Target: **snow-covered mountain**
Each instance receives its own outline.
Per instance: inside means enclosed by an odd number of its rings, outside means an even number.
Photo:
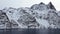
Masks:
[[[0,26],[2,27],[2,26],[5,26],[6,27],[8,26],[8,27],[11,27],[11,28],[60,28],[60,12],[55,9],[55,7],[52,4],[51,2],[50,3],[46,5],[46,4],[44,4],[42,1],[40,4],[34,4],[34,5],[32,5],[30,8],[29,7],[13,8],[12,7],[6,8],[0,11],[0,15],[3,15],[3,12],[6,17],[3,17],[4,19],[3,19],[4,21],[3,22],[4,22],[4,24],[2,24],[2,22],[1,22],[2,20],[0,19],[0,23],[1,23]],[[7,22],[5,23],[6,20],[5,19],[7,19]],[[1,19],[2,17],[0,17]],[[1,14],[2,13],[2,14]],[[7,18],[8,18],[8,19]],[[9,25],[8,24],[9,24]]]

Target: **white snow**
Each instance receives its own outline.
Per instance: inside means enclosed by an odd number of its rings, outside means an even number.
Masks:
[[[47,20],[41,19],[36,18],[37,22],[43,26],[47,28],[49,27],[49,24]]]

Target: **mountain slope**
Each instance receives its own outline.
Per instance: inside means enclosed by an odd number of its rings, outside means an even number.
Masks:
[[[28,7],[22,7],[22,8],[12,8],[11,7],[6,9],[3,9],[2,12],[6,13],[7,16],[9,20],[9,22],[8,22],[9,24],[11,23],[12,28],[60,28],[60,12],[58,12],[52,4],[51,2],[49,4],[46,5],[46,4],[44,4],[42,1],[40,4],[36,4],[31,6],[29,9]],[[9,22],[11,22],[9,23]],[[0,17],[1,18],[1,17]]]

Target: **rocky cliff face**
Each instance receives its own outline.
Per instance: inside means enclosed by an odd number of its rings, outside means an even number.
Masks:
[[[3,26],[6,25],[7,28],[8,25],[7,24],[10,24],[9,28],[11,26],[12,28],[60,28],[60,12],[55,9],[55,7],[52,4],[51,2],[48,4],[47,5],[41,2],[40,4],[36,4],[31,6],[29,9],[28,7],[24,7],[24,8],[12,8],[10,7],[10,8],[4,9],[2,11],[0,11],[0,15],[2,15],[1,12],[4,13],[4,15],[6,15],[6,17],[5,16],[3,20],[4,20],[3,22],[5,23],[4,21],[6,21],[5,19],[7,19],[7,21],[6,24],[3,25],[2,22],[0,22]],[[0,17],[0,18],[3,18],[3,17]],[[8,19],[7,18],[8,18]],[[0,19],[1,20],[1,19]],[[1,25],[0,25],[1,26]]]
[[[0,29],[7,28],[11,27],[10,26],[10,22],[8,16],[7,17],[6,13],[2,12],[2,10],[0,10]]]

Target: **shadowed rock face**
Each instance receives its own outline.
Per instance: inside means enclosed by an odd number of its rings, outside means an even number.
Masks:
[[[2,10],[0,10],[0,26],[3,30],[3,28],[7,28],[10,27],[10,23],[8,22],[10,22],[6,14],[7,13],[2,12]]]
[[[25,7],[25,8],[18,8],[18,9],[9,7],[11,8],[3,9],[2,11],[0,11],[0,15],[4,15],[4,17],[3,16],[0,16],[0,18],[2,18],[2,20],[0,19],[0,23],[3,25],[1,21],[3,21],[4,22],[4,27],[6,25],[7,28],[8,24],[10,24],[12,26],[12,28],[60,28],[60,12],[58,12],[52,4],[51,2],[49,4],[46,5],[46,4],[43,3],[43,2],[40,3],[39,4],[34,4],[34,5],[32,5],[30,8],[27,7],[27,8]],[[6,23],[4,21],[6,21]],[[7,24],[7,23],[9,23]],[[1,13],[2,12],[2,13]]]
[[[52,3],[50,2],[48,5],[49,9],[53,9],[56,10]]]

